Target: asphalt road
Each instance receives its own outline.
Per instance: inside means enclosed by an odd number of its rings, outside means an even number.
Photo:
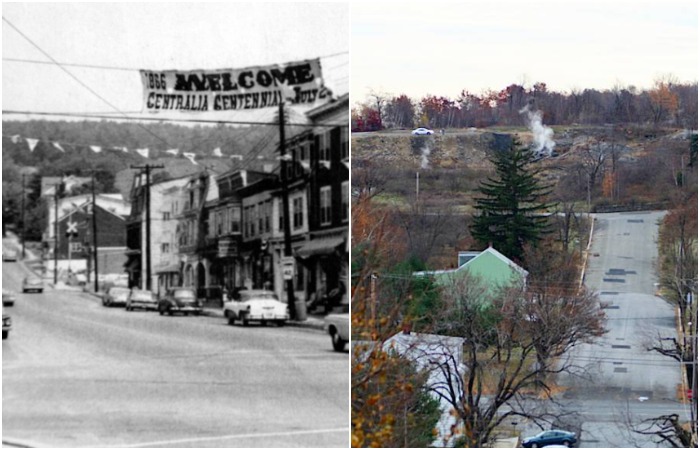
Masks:
[[[329,338],[319,330],[292,327],[228,326],[221,317],[161,316],[156,313],[103,307],[97,299],[86,294],[48,289],[42,294],[21,294],[20,283],[27,270],[19,263],[3,263],[3,287],[19,291],[15,306],[8,308],[15,326],[2,345],[2,432],[4,445],[19,444],[48,447],[349,447],[349,354],[333,352]]]
[[[605,309],[608,333],[593,343],[579,346],[568,355],[571,361],[583,369],[578,376],[561,376],[559,382],[568,388],[564,396],[571,404],[570,411],[580,414],[576,426],[582,428],[581,447],[656,447],[651,440],[628,432],[629,425],[673,411],[688,418],[688,408],[677,400],[677,388],[681,382],[681,370],[678,362],[646,349],[660,337],[676,337],[674,308],[655,294],[658,221],[664,216],[662,212],[624,213],[597,214],[585,278],[586,287],[599,293],[601,301],[608,305]]]

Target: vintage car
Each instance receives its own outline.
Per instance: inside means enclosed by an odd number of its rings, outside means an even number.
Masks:
[[[259,321],[263,326],[270,322],[274,322],[281,326],[283,326],[289,318],[289,312],[287,304],[280,301],[274,292],[266,290],[241,290],[235,300],[225,302],[223,308],[223,313],[229,324],[233,325],[237,319],[246,327],[250,321]]]
[[[24,278],[22,284],[22,292],[26,293],[30,291],[42,293],[44,289],[44,285],[43,281],[39,276],[31,275]]]
[[[157,310],[158,308],[158,300],[154,294],[151,291],[132,288],[126,301],[126,311],[131,311],[137,308]]]
[[[344,350],[345,346],[349,341],[349,326],[350,322],[349,311],[349,305],[343,305],[343,313],[336,313],[328,314],[324,319],[324,329],[331,337],[332,345],[334,350],[339,352]]]
[[[125,287],[113,286],[104,294],[102,298],[102,302],[103,306],[125,306],[130,293],[129,289]]]
[[[7,249],[9,250],[3,250],[2,256],[3,260],[3,261],[12,262],[16,262],[18,257],[18,252],[15,250],[11,250]]]
[[[197,315],[201,314],[202,310],[202,303],[198,299],[195,290],[192,288],[178,287],[169,289],[164,297],[161,298],[158,302],[158,310],[161,316],[167,313],[171,315],[175,312],[180,312],[186,315],[190,313]]]
[[[13,291],[2,289],[2,294],[3,306],[13,306],[16,299],[16,293]]]
[[[4,309],[3,308],[2,317],[2,338],[3,340],[8,338],[9,334],[10,331],[12,327],[12,323],[11,318],[9,314],[4,313]]]

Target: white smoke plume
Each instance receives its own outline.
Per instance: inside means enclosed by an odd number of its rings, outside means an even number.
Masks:
[[[429,147],[425,146],[421,151],[421,169],[428,169],[430,168],[429,157],[431,152]]]
[[[538,110],[536,111],[531,110],[529,104],[520,110],[521,115],[527,113],[530,129],[533,134],[533,152],[541,156],[552,156],[553,151],[556,144],[553,138],[553,130],[542,123],[542,112]]]

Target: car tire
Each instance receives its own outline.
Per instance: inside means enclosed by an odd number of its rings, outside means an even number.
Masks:
[[[246,314],[241,313],[241,319],[243,326],[248,326],[249,324],[249,320]]]
[[[572,447],[572,442],[568,441],[564,441],[563,444],[564,445],[569,448]]]
[[[261,326],[267,326],[267,320],[261,320]]]
[[[286,323],[285,320],[279,320],[278,319],[277,324],[279,327],[284,327]]]
[[[332,335],[331,336],[333,348],[335,351],[340,352],[344,350],[345,346],[345,340],[341,339],[339,334],[338,333],[334,331]]]
[[[9,336],[9,331],[3,330],[2,333],[2,339],[4,340],[8,338]]]
[[[165,308],[161,306],[159,306],[158,309],[159,313],[161,316],[164,315],[165,311]]]
[[[235,316],[227,312],[228,325],[229,325],[233,326],[235,323]]]

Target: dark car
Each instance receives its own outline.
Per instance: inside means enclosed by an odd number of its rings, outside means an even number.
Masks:
[[[9,290],[3,289],[2,290],[2,294],[3,306],[13,306],[15,302],[16,298],[16,296],[15,292]]]
[[[3,340],[8,338],[10,330],[11,330],[12,326],[12,322],[11,318],[9,314],[5,314],[3,309],[2,318],[2,338]]]
[[[42,293],[44,289],[44,284],[42,279],[36,276],[29,276],[24,279],[22,285],[22,293],[26,293],[30,291]]]
[[[197,315],[202,312],[202,304],[197,298],[195,290],[191,288],[181,288],[172,288],[167,291],[166,295],[159,300],[158,305],[158,310],[161,315],[167,313],[171,315],[175,312],[180,312],[186,315],[190,313]]]
[[[105,306],[112,306],[116,305],[121,306],[125,306],[130,293],[130,289],[125,287],[115,287],[110,288],[104,296],[103,294],[102,303]]]
[[[527,438],[523,440],[523,447],[528,448],[532,447],[535,448],[551,445],[563,445],[571,448],[577,441],[575,433],[561,430],[550,430],[548,431],[544,431],[532,437]]]

